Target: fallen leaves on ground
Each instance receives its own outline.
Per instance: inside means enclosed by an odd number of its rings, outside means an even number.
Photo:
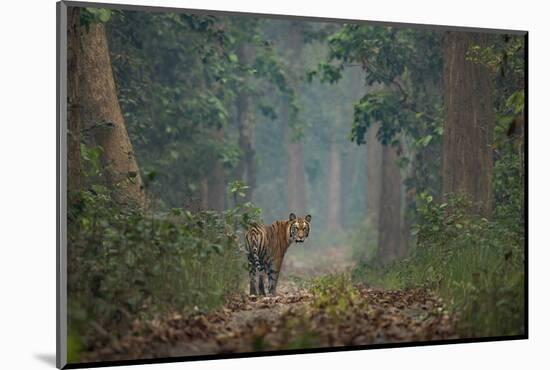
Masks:
[[[353,297],[349,299],[337,298],[334,303],[324,303],[308,289],[291,287],[284,289],[275,297],[249,297],[242,295],[232,297],[222,309],[207,315],[197,315],[187,318],[175,312],[162,321],[157,320],[141,323],[136,321],[133,330],[125,337],[115,340],[102,348],[94,349],[83,356],[83,362],[92,361],[136,359],[177,356],[276,350],[294,348],[312,348],[435,340],[455,338],[454,321],[439,298],[427,289],[379,290],[355,285],[348,293]],[[334,309],[335,305],[344,305],[339,309]]]

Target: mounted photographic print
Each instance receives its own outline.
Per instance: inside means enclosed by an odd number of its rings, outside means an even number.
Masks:
[[[105,4],[60,2],[58,6],[58,367],[80,367],[319,352],[527,338],[526,153],[527,124],[526,85],[527,32],[227,12]]]

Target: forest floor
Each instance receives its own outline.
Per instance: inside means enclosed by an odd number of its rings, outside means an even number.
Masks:
[[[346,248],[333,247],[324,249],[319,259],[305,258],[305,253],[288,253],[281,274],[277,295],[272,297],[256,297],[243,294],[234,296],[220,309],[212,313],[186,318],[176,312],[162,321],[154,320],[145,325],[138,322],[130,334],[96,351],[84,354],[82,362],[95,361],[137,359],[275,350],[285,349],[312,348],[449,339],[458,337],[454,330],[455,320],[447,311],[441,299],[425,289],[383,290],[361,285],[331,285],[329,277],[326,287],[321,284],[314,288],[315,278],[345,273],[352,268],[351,252]]]

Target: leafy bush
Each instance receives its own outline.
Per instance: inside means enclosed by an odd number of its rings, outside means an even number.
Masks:
[[[469,212],[473,205],[465,197],[451,194],[446,197],[446,203],[439,204],[426,194],[420,196],[418,203],[419,224],[415,228],[418,238],[417,246],[409,258],[387,266],[362,265],[354,271],[354,278],[372,285],[379,285],[386,288],[399,288],[423,286],[435,290],[450,306],[459,317],[459,329],[463,336],[481,337],[485,336],[518,335],[524,333],[524,238],[522,229],[510,228],[500,220],[491,221]]]
[[[110,190],[101,185],[94,184],[76,196],[68,211],[68,294],[70,346],[69,353],[85,350],[117,336],[108,333],[124,334],[134,320],[152,319],[171,311],[190,314],[207,311],[222,304],[226,295],[237,292],[242,288],[245,270],[244,265],[246,260],[240,247],[243,230],[258,217],[258,209],[247,203],[223,212],[205,211],[194,213],[181,209],[152,212],[117,204],[111,197]],[[83,157],[84,165],[93,168],[94,156]],[[237,184],[230,188],[238,197],[243,188]]]
[[[353,286],[350,276],[346,274],[340,274],[336,275],[328,275],[315,279],[312,284],[311,289],[313,296],[312,306],[317,309],[323,310],[333,319],[337,319],[340,317],[345,316],[350,307],[358,304],[358,296],[356,291]]]

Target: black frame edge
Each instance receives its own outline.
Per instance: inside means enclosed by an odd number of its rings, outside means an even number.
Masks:
[[[526,32],[524,38],[524,72],[525,70],[523,78],[525,82],[524,91],[524,96],[525,100],[523,105],[524,113],[523,149],[524,155],[523,159],[524,163],[523,196],[524,196],[523,203],[525,208],[523,217],[525,222],[524,227],[525,238],[524,243],[524,275],[524,295],[525,303],[524,316],[525,322],[524,327],[525,337],[529,339],[529,32]]]

